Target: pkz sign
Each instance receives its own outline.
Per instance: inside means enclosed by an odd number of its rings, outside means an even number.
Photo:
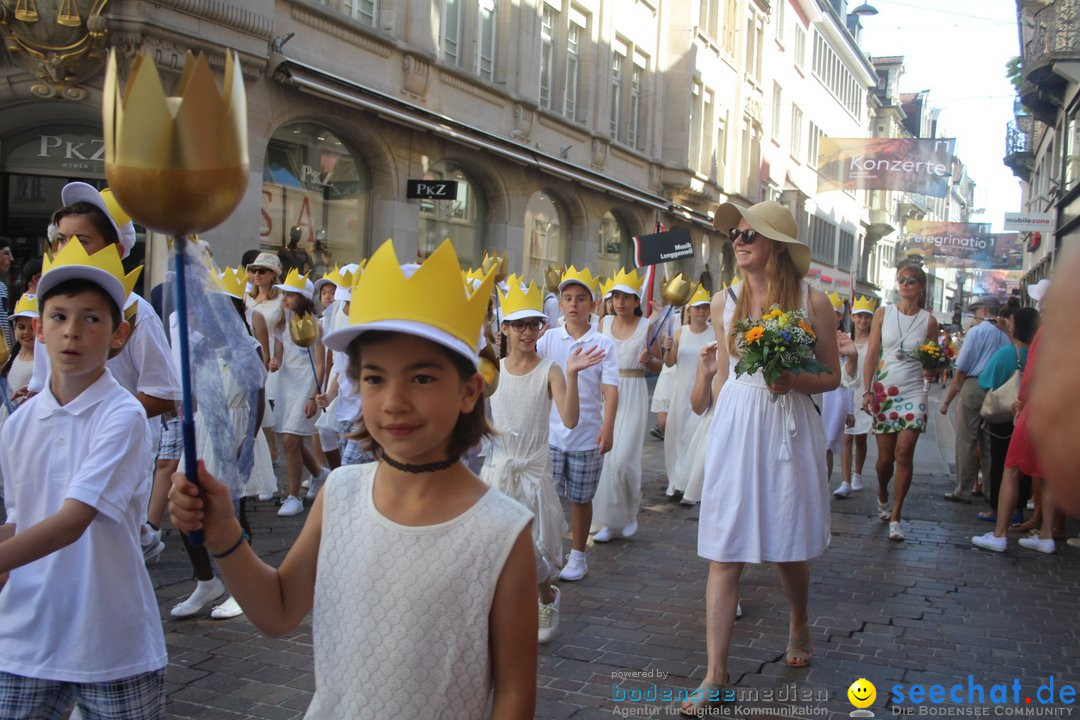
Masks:
[[[453,200],[457,198],[458,186],[458,181],[408,179],[407,184],[406,199],[443,200]]]
[[[72,131],[43,132],[39,130],[21,133],[4,141],[2,161],[5,171],[32,174],[51,174],[88,177],[104,177],[104,143],[99,133]]]

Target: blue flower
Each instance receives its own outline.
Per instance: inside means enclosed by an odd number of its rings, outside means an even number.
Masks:
[[[787,331],[785,330],[780,332],[781,337],[783,338],[785,342],[790,342],[792,338],[791,334]]]

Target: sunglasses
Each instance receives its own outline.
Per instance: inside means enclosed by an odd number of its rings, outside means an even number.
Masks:
[[[268,268],[258,267],[249,267],[248,270],[250,272],[259,275],[270,273],[274,272]]]
[[[532,319],[530,320],[519,320],[508,323],[511,329],[519,333],[529,330],[536,332],[538,332],[544,328],[547,323],[542,319]]]
[[[897,284],[901,286],[906,286],[917,285],[921,283],[916,277],[905,276],[897,279]]]
[[[741,229],[733,228],[729,230],[729,236],[732,243],[741,238],[743,245],[752,245],[760,234],[756,230],[750,229]]]

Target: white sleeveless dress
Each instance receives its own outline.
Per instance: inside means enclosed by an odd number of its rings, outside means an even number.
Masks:
[[[871,429],[871,416],[861,408],[862,395],[864,388],[863,378],[865,361],[868,343],[856,344],[858,355],[856,362],[856,372],[854,376],[850,376],[845,372],[846,363],[841,358],[842,384],[850,389],[853,402],[851,409],[855,418],[855,423],[853,427],[845,428],[845,435],[867,435]]]
[[[685,460],[680,467],[680,473],[684,476],[686,485],[683,494],[682,503],[689,504],[700,502],[704,485],[706,452],[715,409],[715,405],[699,416],[699,421],[687,448]]]
[[[612,449],[605,455],[596,495],[593,501],[594,525],[619,529],[635,521],[640,505],[641,496],[642,452],[648,418],[649,406],[648,390],[640,355],[646,349],[648,322],[643,318],[638,318],[637,328],[628,339],[620,340],[612,335],[611,328],[612,322],[606,322],[602,333],[612,339],[620,373],[618,406],[614,425]]]
[[[736,357],[731,357],[728,376],[719,393],[707,443],[698,537],[698,555],[719,562],[786,562],[807,560],[823,553],[830,541],[829,490],[826,477],[824,434],[821,420],[808,395],[795,390],[770,402],[770,393],[760,373],[735,378]],[[735,302],[725,302],[724,327],[730,329]],[[802,308],[807,306],[808,285],[802,281]]]
[[[666,494],[671,496],[686,489],[688,481],[687,475],[692,461],[687,452],[692,438],[703,417],[694,413],[691,407],[690,399],[696,378],[698,364],[702,349],[710,342],[715,341],[715,333],[710,325],[700,333],[691,332],[689,324],[679,329],[679,342],[676,363],[673,367],[675,375],[671,404],[669,410],[664,443],[665,464],[668,482]]]
[[[278,387],[278,395],[275,405],[276,424],[274,428],[276,432],[297,435],[306,437],[316,433],[315,425],[318,413],[310,418],[305,416],[305,403],[315,395],[315,374],[313,368],[313,355],[316,347],[302,348],[292,340],[288,327],[293,312],[285,312],[285,327],[271,334],[283,347],[281,366],[276,372],[270,373],[270,378],[277,377]]]
[[[894,304],[885,307],[881,329],[882,339],[881,361],[871,390],[876,394],[871,403],[873,433],[878,434],[896,433],[905,430],[925,431],[927,424],[927,393],[924,389],[922,364],[913,357],[919,346],[926,341],[930,313],[920,309],[915,316],[907,316],[899,312]]]
[[[282,304],[283,297],[280,291],[276,298],[255,304],[254,299],[249,294],[245,294],[245,305],[248,315],[247,319],[250,326],[252,315],[257,311],[265,321],[268,333],[268,348],[269,356],[265,358],[267,362],[274,357],[274,353],[276,346],[275,329],[284,311]],[[275,407],[278,396],[279,381],[276,373],[270,373],[265,384],[265,401],[263,425],[264,429],[276,430],[277,425]]]
[[[486,717],[492,688],[489,621],[496,585],[515,541],[532,516],[528,510],[493,488],[465,512],[442,524],[410,527],[393,522],[378,511],[373,500],[374,479],[381,462],[342,467],[331,473],[323,490],[323,525],[317,563],[312,620],[316,690],[305,717],[315,719],[381,720],[392,717],[444,720],[479,720]]]
[[[519,376],[508,372],[503,358],[497,391],[490,398],[492,424],[497,432],[480,473],[481,479],[529,509],[536,517],[531,530],[537,552],[554,568],[563,565],[562,538],[567,528],[561,504],[553,482],[549,445],[549,419],[552,401],[549,395],[549,374],[553,361],[543,360],[527,374]]]

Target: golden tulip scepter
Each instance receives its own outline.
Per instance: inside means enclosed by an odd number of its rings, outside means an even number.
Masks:
[[[234,53],[227,52],[223,88],[220,92],[205,57],[188,55],[176,97],[167,97],[151,55],[145,54],[135,57],[122,99],[114,50],[109,55],[104,88],[103,111],[106,177],[116,199],[133,218],[146,227],[174,236],[176,292],[183,416],[182,425],[186,475],[191,482],[197,483],[197,464],[189,346],[185,266],[188,262],[185,249],[188,235],[209,230],[224,221],[240,203],[247,184],[249,166],[246,129],[246,99],[239,62]],[[202,531],[190,534],[192,545],[202,545]]]

